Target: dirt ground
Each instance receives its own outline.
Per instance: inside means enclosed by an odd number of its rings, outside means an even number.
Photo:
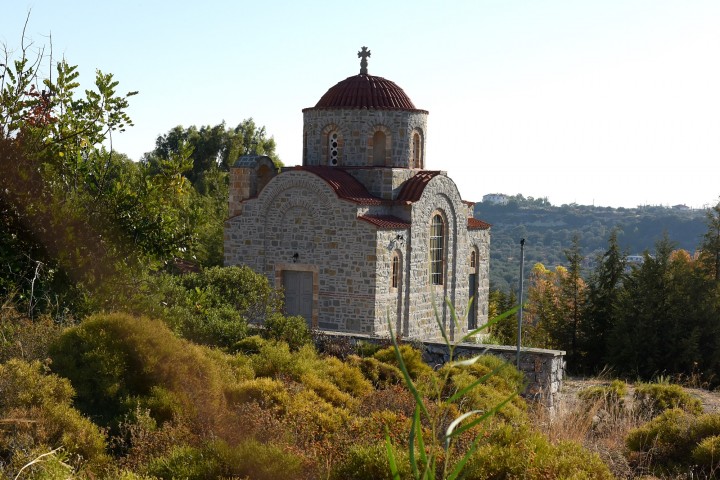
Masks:
[[[566,377],[563,382],[563,386],[561,390],[560,402],[575,403],[579,392],[593,386],[604,386],[610,384],[610,380],[606,380],[594,378]],[[702,389],[684,387],[688,392],[700,400],[706,413],[720,413],[720,391],[710,391]],[[634,386],[628,383],[628,393],[625,398],[626,405],[631,405],[634,392]]]

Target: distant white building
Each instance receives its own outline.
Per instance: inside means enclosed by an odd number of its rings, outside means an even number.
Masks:
[[[495,193],[493,194],[488,194],[484,195],[482,200],[486,203],[490,203],[498,205],[507,205],[509,201],[509,197],[504,194]]]

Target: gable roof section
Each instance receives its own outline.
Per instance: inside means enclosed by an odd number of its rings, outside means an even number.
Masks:
[[[472,218],[468,218],[467,227],[470,230],[482,230],[489,229],[492,225],[488,223],[471,217]]]
[[[387,203],[383,200],[370,194],[365,187],[359,181],[343,170],[335,167],[323,166],[298,166],[291,169],[293,171],[305,171],[316,175],[325,181],[335,192],[339,198],[361,205],[379,205]]]
[[[440,171],[421,171],[405,182],[397,198],[397,201],[403,203],[413,203],[420,199],[426,186],[432,178],[440,174]]]
[[[391,215],[363,215],[358,217],[358,219],[369,223],[381,229],[408,229],[411,225],[410,223],[398,217]]]

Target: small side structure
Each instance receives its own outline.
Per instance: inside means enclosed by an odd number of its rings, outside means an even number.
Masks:
[[[228,218],[225,229],[225,265],[245,264],[268,277],[273,285],[284,290],[286,314],[304,316],[310,327],[330,331],[388,336],[388,318],[394,333],[406,338],[435,339],[441,335],[432,310],[435,300],[442,321],[453,339],[488,321],[490,225],[473,217],[473,203],[463,201],[457,187],[444,171],[424,169],[428,111],[417,109],[402,89],[389,80],[367,74],[366,70],[331,87],[315,106],[304,110],[303,165],[276,170],[267,156],[244,156],[232,167]],[[457,332],[444,299],[450,300],[463,320]],[[369,51],[362,50],[365,63]]]

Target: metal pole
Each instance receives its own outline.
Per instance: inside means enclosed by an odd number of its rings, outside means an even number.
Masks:
[[[523,283],[524,277],[524,250],[525,240],[524,238],[520,240],[520,270],[519,293],[519,303],[518,322],[517,343],[516,362],[516,366],[519,370],[520,364],[520,355],[522,332],[523,306],[523,291],[524,287]]]

